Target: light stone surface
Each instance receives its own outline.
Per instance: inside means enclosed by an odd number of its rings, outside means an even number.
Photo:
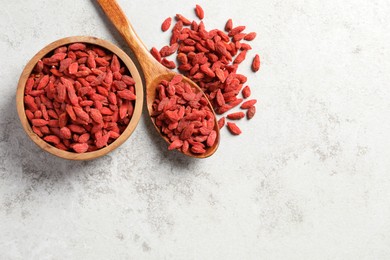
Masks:
[[[161,23],[166,17],[181,13],[190,18],[195,18],[193,8],[197,2],[204,7],[206,28],[222,28],[228,18],[233,18],[234,23],[247,25],[247,31],[255,31],[259,34],[240,71],[246,75],[254,97],[258,99],[257,113],[253,120],[239,122],[244,134],[238,137],[231,136],[226,128],[221,131],[222,142],[216,155],[204,160],[194,160],[166,150],[166,144],[158,138],[145,114],[133,135],[124,145],[103,158],[86,162],[72,162],[63,160],[41,151],[25,134],[18,120],[15,105],[15,92],[18,79],[23,67],[33,55],[47,44],[60,38],[75,35],[90,35],[109,40],[128,50],[123,41],[93,1],[68,0],[64,1],[3,1],[0,10],[0,77],[1,87],[0,112],[0,259],[390,259],[390,253],[390,22],[390,4],[387,0],[235,1],[196,1],[119,1],[146,46],[164,46],[170,36],[159,31]],[[250,59],[257,52],[262,56],[262,69],[255,75],[249,71]]]

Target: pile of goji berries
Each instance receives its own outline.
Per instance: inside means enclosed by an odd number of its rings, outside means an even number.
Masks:
[[[179,64],[177,68],[183,74],[198,84],[205,93],[216,113],[221,115],[236,107],[241,104],[240,108],[246,110],[246,115],[247,119],[251,119],[255,114],[256,110],[255,105],[257,99],[252,99],[243,103],[244,99],[248,99],[251,95],[250,87],[246,85],[247,77],[241,74],[237,73],[238,66],[243,62],[247,54],[252,48],[248,43],[241,41],[250,41],[254,40],[256,36],[256,32],[244,33],[246,26],[239,26],[233,27],[233,23],[230,18],[225,25],[225,32],[218,29],[207,31],[203,22],[190,21],[181,14],[176,14],[176,22],[171,31],[170,45],[162,47],[159,52],[156,48],[151,48],[151,54],[162,64],[168,68],[172,69],[176,68],[175,62],[166,58],[176,52],[176,58]],[[239,127],[233,122],[228,122],[227,126],[231,133],[235,135],[241,134]],[[238,120],[246,116],[244,112],[237,112],[226,115],[226,118],[232,120]],[[258,71],[260,67],[260,56],[256,54],[253,59],[251,67],[254,72]],[[162,31],[167,31],[171,26],[172,18],[168,17],[161,25]],[[195,12],[201,21],[204,17],[204,10],[198,5],[196,5]],[[221,129],[225,124],[225,117],[221,116],[218,122]],[[239,93],[242,93],[242,98],[238,97]]]
[[[171,143],[168,148],[169,150],[178,149],[185,153],[189,151],[195,154],[204,154],[207,148],[213,146],[217,137],[217,133],[214,129],[215,125],[215,119],[214,114],[208,106],[208,101],[201,92],[196,93],[188,83],[182,81],[182,75],[175,75],[170,82],[163,80],[156,89],[156,97],[152,106],[153,110],[152,117],[154,117],[156,126],[160,128],[161,132],[167,136]]]
[[[130,122],[133,112],[136,97],[134,86],[135,82],[129,72],[116,55],[107,50],[91,44],[75,43],[58,48],[37,63],[32,73],[26,82],[24,99],[26,116],[31,124],[33,131],[42,139],[60,149],[80,153],[95,151],[108,145],[117,139]]]

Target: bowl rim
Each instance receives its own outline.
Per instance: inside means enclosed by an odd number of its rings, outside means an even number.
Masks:
[[[58,157],[70,160],[91,160],[105,155],[117,148],[121,145],[129,138],[136,128],[141,117],[144,97],[143,88],[143,83],[140,70],[135,65],[131,58],[121,49],[117,46],[110,42],[93,36],[72,36],[57,40],[47,45],[31,58],[24,68],[19,79],[16,94],[16,105],[19,118],[24,130],[33,142],[45,151]],[[71,44],[77,42],[85,43],[102,47],[117,55],[129,70],[131,75],[136,82],[135,86],[136,98],[133,114],[129,123],[123,133],[113,142],[109,145],[96,151],[83,153],[78,153],[61,150],[43,140],[43,139],[33,132],[25,112],[24,99],[25,85],[28,78],[31,74],[37,62],[49,53],[62,46]]]

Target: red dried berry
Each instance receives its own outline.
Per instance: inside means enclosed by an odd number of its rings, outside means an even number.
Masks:
[[[176,14],[176,19],[179,21],[183,21],[181,22],[185,25],[190,25],[191,23],[191,21],[186,18],[182,15],[180,14]]]
[[[244,26],[238,26],[230,30],[229,34],[227,35],[231,37],[237,34],[243,32],[241,31],[245,30],[246,27]]]
[[[245,50],[243,51],[241,51],[237,56],[233,63],[235,64],[239,64],[243,61],[245,60],[247,51]]]
[[[231,122],[227,122],[227,126],[230,132],[234,135],[240,135],[242,133],[240,129],[236,124]]]
[[[258,54],[256,54],[253,60],[252,65],[252,69],[255,73],[256,72],[259,70],[260,66],[260,58]]]
[[[39,127],[44,126],[49,124],[49,121],[42,119],[32,119],[31,122],[33,126],[35,126]]]
[[[244,40],[249,41],[251,41],[255,39],[257,34],[255,33],[257,32],[252,32],[248,34],[244,37]]]
[[[161,64],[170,69],[174,69],[176,66],[174,62],[172,61],[166,60],[168,59],[163,58],[161,62]]]
[[[87,143],[77,143],[72,145],[72,149],[77,153],[85,153],[88,149],[89,147]]]
[[[198,18],[202,20],[204,17],[204,11],[200,5],[196,5],[195,10],[195,12]]]
[[[225,117],[222,117],[218,120],[218,124],[220,130],[225,124]]]
[[[240,108],[244,109],[248,109],[249,108],[257,103],[257,100],[256,99],[253,99],[249,100],[241,104]]]
[[[178,139],[174,141],[169,145],[168,150],[178,149],[178,148],[182,147],[183,143],[183,141],[179,139]]]
[[[229,30],[230,32],[233,26],[232,19],[228,19],[228,21],[226,23],[225,27],[225,31],[229,32]]]
[[[249,97],[251,95],[251,91],[249,86],[245,86],[242,91],[243,98],[245,98],[245,99]]]
[[[247,119],[249,120],[253,118],[256,112],[256,108],[255,106],[251,106],[247,111],[246,116],[247,114]]]
[[[236,112],[234,113],[228,114],[226,117],[229,119],[234,120],[238,120],[246,116],[245,115],[243,112]]]
[[[217,132],[213,130],[212,130],[207,138],[206,144],[208,145],[206,146],[212,147],[214,144],[216,140],[217,136]]]
[[[171,25],[172,18],[171,17],[167,17],[169,18],[166,18],[163,22],[161,26],[161,30],[164,32],[168,30]]]
[[[46,142],[47,142],[51,143],[55,145],[60,143],[60,141],[59,137],[58,137],[55,135],[48,135],[43,138]]]
[[[72,135],[72,134],[69,128],[67,127],[62,127],[60,130],[62,137],[62,138],[67,139],[71,139]]]

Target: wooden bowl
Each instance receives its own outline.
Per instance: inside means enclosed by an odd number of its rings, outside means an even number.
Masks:
[[[118,47],[109,42],[95,37],[85,36],[75,36],[58,40],[46,46],[33,57],[24,68],[19,80],[16,95],[16,103],[18,115],[24,129],[27,134],[33,141],[37,145],[44,150],[54,155],[65,159],[74,160],[91,160],[107,154],[119,146],[128,139],[135,129],[139,121],[142,112],[143,98],[143,86],[140,74],[133,62],[127,54]],[[98,150],[92,152],[80,153],[65,151],[57,148],[48,143],[36,134],[34,133],[26,116],[24,102],[24,95],[26,82],[38,61],[43,58],[49,53],[59,47],[76,42],[86,43],[99,46],[110,51],[118,56],[118,57],[130,71],[131,75],[135,81],[135,89],[136,97],[133,115],[128,125],[123,133],[113,142],[107,146]]]

